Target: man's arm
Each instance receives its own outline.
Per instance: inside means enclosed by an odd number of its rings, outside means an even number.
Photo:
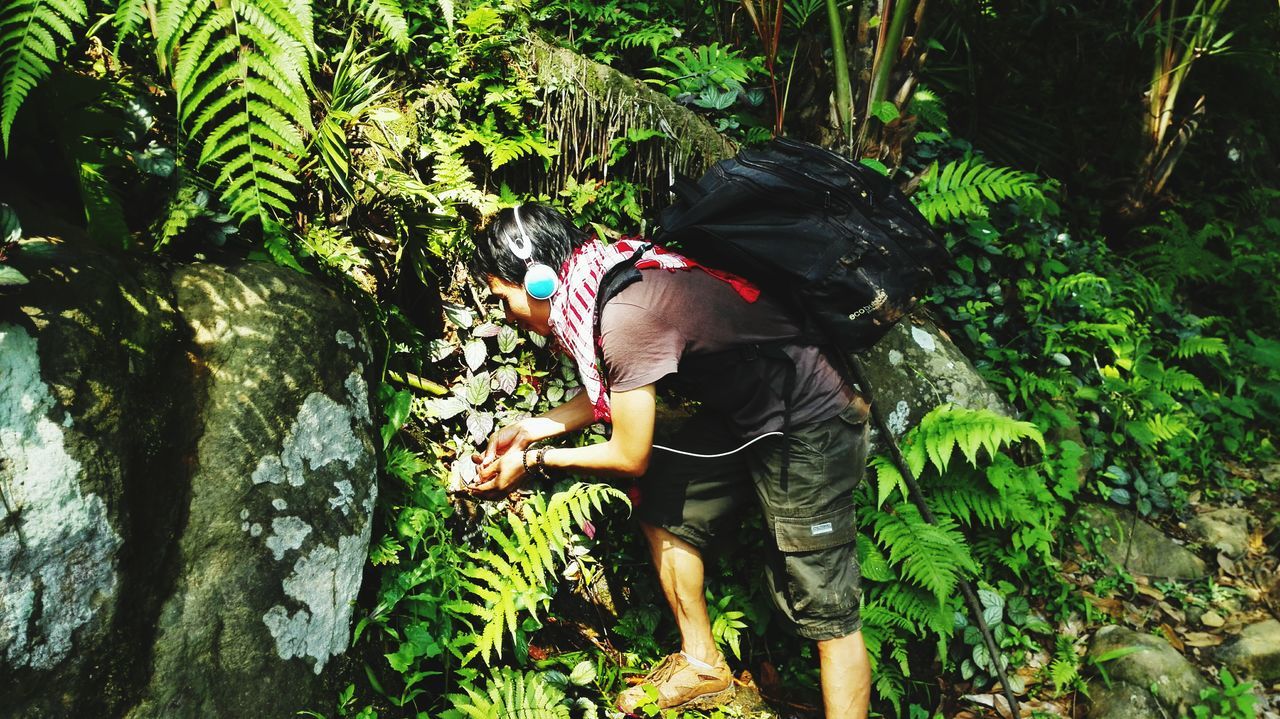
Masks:
[[[655,387],[651,384],[633,390],[611,393],[610,399],[613,428],[608,442],[574,448],[549,448],[543,456],[546,467],[614,476],[636,477],[643,474],[647,468],[652,448],[656,410]]]
[[[639,476],[647,469],[652,443],[656,410],[655,388],[653,384],[635,389],[610,394],[613,431],[608,442],[576,448],[549,448],[542,456],[547,467],[614,476]],[[523,448],[500,453],[496,461],[483,466],[480,472],[481,483],[471,489],[475,493],[491,497],[500,497],[512,490],[524,477]],[[566,412],[565,416],[549,421],[555,424],[538,424],[545,430],[564,425],[563,420],[581,418]],[[586,404],[586,416],[591,417],[590,405]],[[581,427],[591,423],[589,418]],[[548,419],[549,414],[537,419]]]
[[[477,463],[486,466],[511,450],[523,450],[532,443],[584,428],[594,422],[594,411],[585,392],[580,392],[571,399],[541,415],[528,418],[502,428],[491,436],[485,452],[474,457]]]

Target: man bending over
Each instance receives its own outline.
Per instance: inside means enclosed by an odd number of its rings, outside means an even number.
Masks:
[[[636,508],[663,590],[681,633],[682,650],[663,659],[641,684],[619,694],[617,707],[631,713],[646,699],[645,683],[656,689],[659,707],[708,706],[729,697],[733,677],[713,640],[704,595],[703,550],[724,539],[753,492],[762,510],[767,530],[765,572],[769,592],[779,612],[796,633],[817,642],[826,715],[830,719],[863,718],[869,709],[870,673],[859,617],[860,581],[856,558],[854,490],[866,468],[868,404],[847,384],[818,347],[791,341],[800,330],[782,308],[743,279],[701,266],[677,254],[631,239],[607,244],[587,237],[564,216],[541,205],[502,210],[478,240],[478,264],[492,293],[503,302],[508,320],[556,341],[576,362],[585,390],[554,409],[496,431],[483,454],[475,494],[502,497],[538,468],[639,478],[640,498]],[[699,457],[654,448],[655,389],[659,384],[701,404],[701,409],[666,444]],[[583,428],[597,421],[610,421],[613,429],[608,442],[577,448],[530,448],[534,443]],[[621,262],[622,286],[595,317],[602,277]]]

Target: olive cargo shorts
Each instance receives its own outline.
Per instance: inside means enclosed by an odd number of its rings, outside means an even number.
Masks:
[[[786,483],[780,481],[784,437],[773,435],[727,457],[712,459],[694,458],[654,449],[647,473],[641,478],[637,516],[642,522],[661,527],[703,551],[725,529],[735,528],[732,522],[755,489],[769,534],[766,579],[773,602],[798,635],[815,640],[839,638],[860,630],[860,574],[857,561],[854,490],[864,476],[868,447],[868,428],[858,405],[852,405],[834,418],[790,429],[790,462]],[[734,449],[745,441],[714,416],[701,412],[657,439],[658,444],[701,454],[714,454]]]

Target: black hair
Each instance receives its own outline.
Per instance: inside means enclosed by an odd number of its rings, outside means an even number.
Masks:
[[[519,208],[520,220],[532,246],[532,261],[548,265],[558,274],[563,263],[573,250],[586,242],[589,237],[560,212],[541,204],[522,204]],[[529,264],[511,251],[510,243],[520,243],[520,228],[511,207],[498,212],[487,227],[476,239],[477,249],[474,266],[480,272],[514,284],[522,284]]]

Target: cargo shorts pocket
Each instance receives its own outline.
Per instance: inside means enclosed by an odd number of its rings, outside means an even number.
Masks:
[[[854,506],[850,506],[808,518],[791,518],[775,517],[774,522],[775,539],[779,550],[786,553],[821,551],[852,542],[856,540],[856,527],[854,523]]]
[[[774,518],[774,534],[781,557],[780,568],[784,576],[775,577],[776,602],[798,625],[840,617],[856,610],[859,602],[859,571],[857,566],[855,508],[850,506],[806,518]]]

